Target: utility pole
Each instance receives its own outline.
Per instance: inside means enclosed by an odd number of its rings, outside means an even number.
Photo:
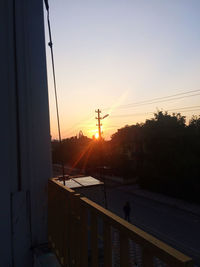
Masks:
[[[101,125],[101,120],[102,120],[110,115],[108,114],[106,114],[106,115],[102,117],[100,116],[101,110],[99,110],[99,109],[94,111],[97,113],[97,117],[94,119],[97,119],[98,122],[96,126],[98,126],[98,130],[99,140],[103,139],[102,138],[101,133],[102,135],[101,129],[102,123]]]
[[[101,128],[102,124],[101,123],[102,117],[100,117],[100,115],[101,111],[99,109],[94,111],[97,113],[97,118],[96,116],[97,122],[98,122],[96,126],[98,126],[98,137],[100,141],[102,137],[101,136]]]
[[[96,126],[98,126],[98,140],[101,141],[102,141],[102,138],[101,133],[102,135],[101,129],[102,123],[101,125],[101,120],[102,120],[110,115],[108,114],[106,114],[106,115],[102,117],[100,116],[101,110],[98,110],[100,109],[94,111],[97,113],[97,117],[94,119],[97,119],[97,123],[98,122]],[[99,142],[99,171],[100,179],[102,179],[103,177],[101,169],[102,167],[102,142]],[[103,179],[104,181],[104,193],[105,205],[106,210],[107,208],[107,202],[106,185],[106,181],[107,180]]]

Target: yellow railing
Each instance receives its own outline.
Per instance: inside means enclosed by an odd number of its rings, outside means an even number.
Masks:
[[[48,227],[49,241],[62,265],[68,267],[85,267],[90,266],[95,267],[99,266],[99,237],[103,244],[102,248],[103,252],[103,266],[108,267],[112,267],[113,255],[112,246],[113,248],[112,229],[117,229],[119,236],[119,266],[124,267],[133,266],[130,259],[130,239],[141,247],[141,256],[142,262],[136,266],[151,267],[155,266],[155,257],[170,266],[177,267],[181,266],[188,267],[193,266],[193,261],[187,256],[167,245],[121,218],[90,200],[77,194],[72,190],[63,186],[62,184],[54,179],[49,180],[48,191],[49,198],[48,201]],[[103,229],[101,235],[99,228],[99,220],[103,221]]]

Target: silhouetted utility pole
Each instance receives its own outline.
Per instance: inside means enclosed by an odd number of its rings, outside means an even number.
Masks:
[[[102,137],[101,134],[102,134],[101,129],[102,123],[101,125],[101,120],[102,120],[110,115],[108,114],[104,115],[106,116],[100,117],[101,109],[100,111],[99,109],[94,111],[97,113],[97,117],[96,118],[98,122],[99,123],[95,126],[98,126],[98,131],[99,139],[100,141]]]
[[[102,118],[100,116],[101,111],[99,109],[94,111],[97,113],[97,117],[96,118],[98,122],[96,126],[98,126],[98,138],[101,139],[101,125],[102,127],[101,120]]]
[[[100,115],[101,111],[99,109],[94,111],[97,113],[97,117],[96,118],[98,122],[97,124],[98,128],[98,132],[99,148],[99,171],[100,179],[102,179],[103,178],[102,171],[103,166],[102,165],[102,144],[103,146],[102,140],[103,142],[102,138],[101,133],[102,135],[101,129],[102,123],[101,125],[101,120],[102,120],[110,115],[108,114],[104,115],[106,116],[101,117]],[[107,180],[103,179],[104,181],[104,191],[105,205],[106,210],[107,208],[107,202],[106,185],[106,181]]]

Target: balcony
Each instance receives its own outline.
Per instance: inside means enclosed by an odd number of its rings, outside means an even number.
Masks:
[[[61,184],[58,180],[53,179],[48,181],[48,232],[50,245],[57,256],[62,266],[74,266],[72,267],[82,266],[86,267],[90,266],[95,267],[100,266],[109,267],[113,266],[130,267],[137,267],[169,266],[177,267],[185,266],[189,267],[194,266],[192,259],[157,239],[109,211]]]

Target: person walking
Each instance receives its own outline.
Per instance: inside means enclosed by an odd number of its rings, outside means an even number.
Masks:
[[[125,221],[126,219],[129,223],[130,221],[130,211],[131,213],[130,203],[127,201],[123,208],[124,214]]]

